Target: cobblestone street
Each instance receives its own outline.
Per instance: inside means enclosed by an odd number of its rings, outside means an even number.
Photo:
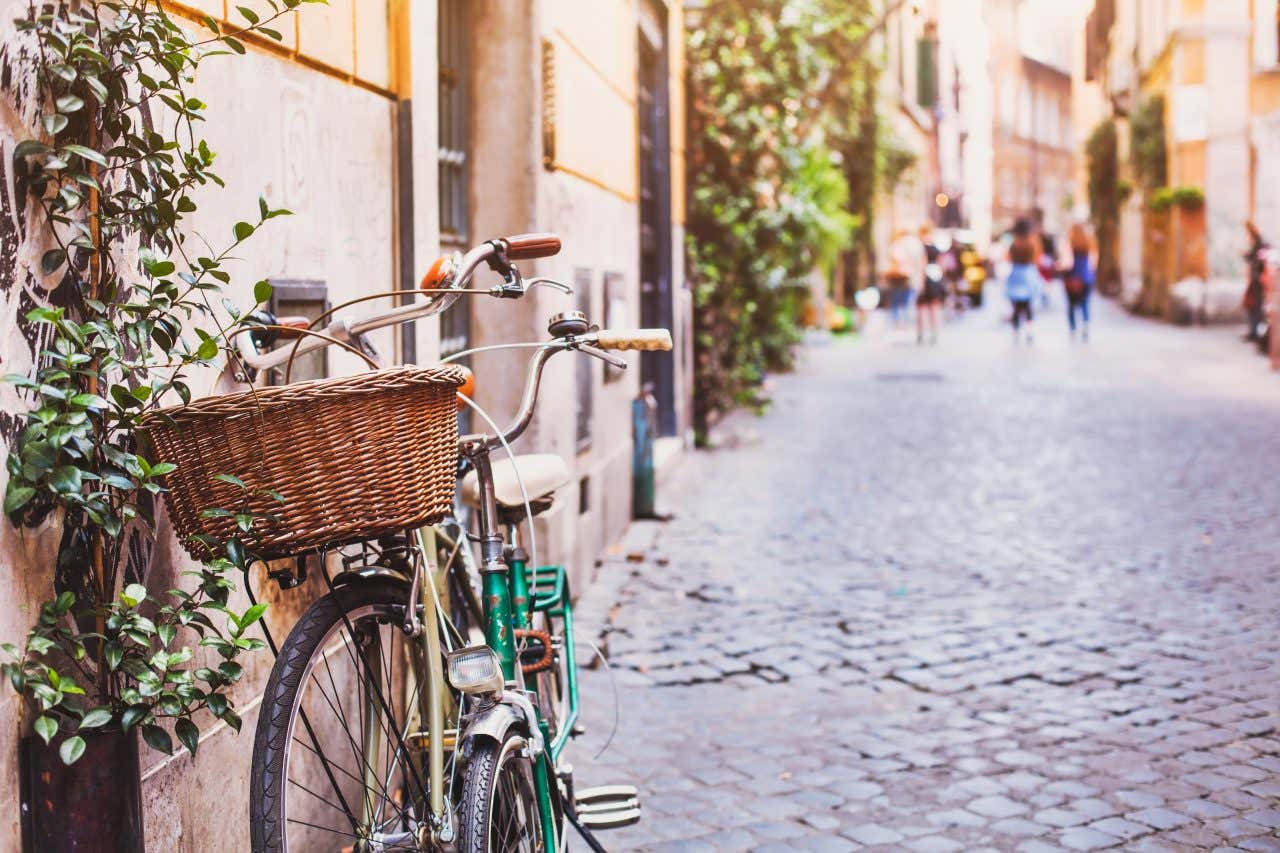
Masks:
[[[642,787],[644,821],[600,838],[612,850],[1092,850],[1280,849],[1280,429],[1280,382],[1224,330],[1185,330],[1132,319],[1103,304],[1093,343],[1069,342],[1059,306],[1038,324],[1035,346],[1016,346],[1000,322],[1002,303],[947,325],[939,345],[920,348],[904,334],[812,345],[794,375],[773,378],[773,406],[762,419],[742,414],[723,427],[721,449],[691,455],[659,493],[673,521],[637,525],[581,606],[584,623],[598,613],[621,696],[621,727],[604,757],[591,763],[611,726],[610,686],[602,668],[584,674],[588,733],[574,749],[580,785],[630,780]]]

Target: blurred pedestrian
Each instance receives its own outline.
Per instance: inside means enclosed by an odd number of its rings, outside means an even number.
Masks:
[[[1243,306],[1248,316],[1248,329],[1244,339],[1249,342],[1258,340],[1259,330],[1265,318],[1265,286],[1264,279],[1267,267],[1268,244],[1253,221],[1246,221],[1245,225],[1250,241],[1250,245],[1244,256],[1248,267],[1248,281],[1243,299]]]
[[[1040,254],[1039,245],[1029,220],[1020,217],[1015,224],[1013,231],[1013,239],[1009,249],[1010,268],[1005,284],[1006,295],[1012,306],[1012,323],[1015,340],[1022,339],[1022,328],[1025,321],[1025,341],[1030,344],[1033,339],[1032,328],[1034,317],[1032,302],[1043,282],[1037,266]]]
[[[1097,245],[1092,233],[1084,222],[1076,221],[1070,228],[1068,239],[1072,260],[1071,266],[1064,276],[1064,288],[1067,298],[1069,327],[1073,338],[1077,332],[1077,312],[1080,316],[1080,333],[1083,340],[1088,341],[1090,333],[1090,302],[1095,280]]]
[[[1037,294],[1037,299],[1041,308],[1047,311],[1051,306],[1049,288],[1059,275],[1058,262],[1057,240],[1052,233],[1044,231],[1042,226],[1037,225],[1034,230],[1034,239],[1038,241],[1039,247],[1039,253],[1036,264],[1041,277],[1040,285]]]
[[[914,290],[919,287],[924,268],[924,253],[922,245],[917,237],[906,229],[899,229],[895,234],[890,253],[890,266],[887,277],[890,288],[890,301],[891,315],[895,329],[904,326],[912,302],[916,295]]]
[[[917,304],[917,343],[924,343],[927,328],[930,342],[936,344],[939,330],[941,309],[946,297],[947,290],[940,261],[942,254],[933,237],[931,229],[927,224],[918,229],[925,262]]]

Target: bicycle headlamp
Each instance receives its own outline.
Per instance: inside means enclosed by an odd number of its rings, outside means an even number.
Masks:
[[[486,695],[502,692],[505,683],[500,660],[495,652],[487,646],[471,646],[451,652],[447,655],[448,663],[448,679],[454,688],[464,693]]]

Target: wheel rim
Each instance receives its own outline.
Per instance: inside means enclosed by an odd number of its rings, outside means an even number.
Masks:
[[[413,736],[425,727],[417,708],[423,686],[413,676],[414,648],[401,629],[404,606],[370,604],[354,609],[332,626],[316,646],[297,691],[290,714],[280,784],[282,841],[284,851],[351,851],[355,853],[420,850],[416,839],[425,815],[425,776],[420,755],[426,743]]]

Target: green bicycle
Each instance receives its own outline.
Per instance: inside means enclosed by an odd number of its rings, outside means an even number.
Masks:
[[[591,830],[629,825],[641,817],[636,789],[620,785],[575,792],[564,749],[577,730],[579,698],[571,597],[566,569],[533,563],[519,536],[523,525],[551,506],[555,490],[569,482],[569,468],[555,455],[510,456],[510,444],[524,432],[533,416],[544,366],[557,353],[576,350],[622,368],[628,364],[608,350],[670,350],[667,330],[595,331],[579,312],[552,317],[549,340],[535,345],[519,413],[510,428],[460,438],[460,509],[444,523],[347,547],[321,561],[329,592],[308,608],[279,648],[264,696],[254,741],[250,807],[252,848],[257,853],[297,851],[555,851],[564,849],[566,823],[577,829],[592,850],[603,850]],[[544,278],[525,282],[512,261],[556,254],[560,240],[548,234],[494,240],[436,264],[423,282],[430,298],[354,323],[337,323],[290,346],[268,349],[271,339],[258,338],[260,350],[241,347],[246,366],[264,370],[336,340],[355,342],[366,354],[373,351],[364,335],[375,329],[440,312],[465,291],[515,299],[537,283],[568,289]],[[464,289],[482,262],[502,276],[502,284],[484,292]],[[288,328],[292,321],[270,318],[269,327]],[[497,449],[507,449],[509,459],[490,459]]]

